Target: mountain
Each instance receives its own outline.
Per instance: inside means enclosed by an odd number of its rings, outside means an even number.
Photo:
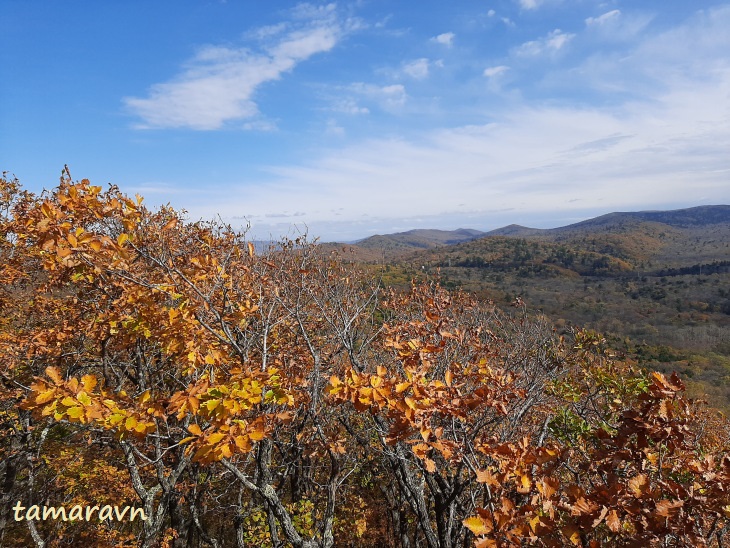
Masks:
[[[631,266],[653,261],[667,268],[685,267],[688,263],[692,264],[726,259],[727,244],[730,240],[730,205],[713,205],[666,211],[615,212],[558,228],[540,229],[513,224],[487,232],[471,229],[460,229],[451,231],[418,229],[398,233],[372,236],[347,246],[349,252],[359,259],[379,261],[405,257],[419,251],[432,250],[446,250],[452,247],[491,238],[514,238],[569,246],[582,253],[605,255],[622,271]],[[551,261],[558,251],[545,249],[546,260]],[[482,245],[489,247],[493,244],[475,243],[469,250],[471,255]],[[592,257],[591,262],[595,259],[606,262],[599,257]],[[624,261],[617,264],[613,259]],[[585,255],[580,260],[588,260]]]
[[[593,229],[601,227],[612,228],[643,221],[659,223],[677,228],[686,228],[703,227],[715,224],[730,223],[730,205],[709,205],[675,210],[661,211],[619,212],[611,213],[560,228],[550,229],[554,231],[566,231],[580,229]]]
[[[409,231],[385,235],[375,235],[357,242],[356,246],[368,249],[381,249],[389,251],[408,251],[416,249],[427,249],[457,244],[477,239],[485,235],[485,233],[474,229],[459,229],[451,231],[431,229],[415,229]]]
[[[487,232],[484,236],[510,236],[521,237],[537,235],[544,231],[541,229],[530,228],[515,224],[510,225]]]

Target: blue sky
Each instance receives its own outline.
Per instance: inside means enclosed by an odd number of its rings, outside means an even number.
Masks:
[[[36,191],[54,186],[65,163],[75,178],[88,178],[95,184],[116,184],[128,194],[141,193],[149,205],[168,203],[188,211],[191,220],[219,217],[236,225],[250,224],[252,236],[259,239],[303,232],[328,240],[349,241],[375,234],[419,228],[496,228],[513,222],[538,227],[558,226],[607,212],[730,203],[730,3],[698,0],[529,0],[397,2],[378,0],[326,3],[180,0],[126,1],[4,0],[0,13],[0,65],[5,79],[0,92],[0,169],[16,174],[26,188]]]

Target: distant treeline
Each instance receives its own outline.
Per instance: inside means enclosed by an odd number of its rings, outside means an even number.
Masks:
[[[713,263],[703,264],[696,264],[688,267],[661,269],[654,274],[659,277],[689,275],[697,275],[704,274],[706,275],[730,272],[730,261],[724,260],[726,261],[714,261]]]

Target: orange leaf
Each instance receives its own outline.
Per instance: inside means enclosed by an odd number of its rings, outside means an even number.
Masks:
[[[434,473],[436,470],[436,465],[434,461],[431,459],[427,458],[423,460],[425,465],[426,470],[430,473]]]
[[[57,368],[52,366],[48,366],[45,370],[46,375],[57,385],[59,385],[63,382],[60,374],[60,370]]]
[[[178,223],[178,219],[176,218],[172,218],[165,224],[162,230],[166,231],[175,227]]]
[[[411,385],[411,383],[409,382],[403,382],[396,385],[396,393],[400,394],[401,393],[408,389]]]

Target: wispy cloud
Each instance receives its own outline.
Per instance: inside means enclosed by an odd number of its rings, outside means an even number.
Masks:
[[[413,61],[403,64],[403,71],[406,75],[419,80],[427,78],[429,74],[429,60],[426,58],[420,58]]]
[[[530,10],[537,9],[543,2],[543,0],[519,0],[519,4],[523,9]]]
[[[515,211],[534,220],[542,210],[561,212],[564,217],[577,216],[587,207],[601,208],[603,212],[620,209],[657,208],[694,204],[725,202],[728,196],[727,181],[730,160],[724,151],[730,150],[730,112],[726,108],[730,91],[730,64],[725,57],[730,38],[724,30],[730,22],[730,9],[701,12],[691,22],[662,34],[642,37],[620,68],[630,80],[648,69],[663,75],[662,85],[647,87],[645,96],[599,106],[513,104],[510,110],[492,113],[492,123],[431,130],[410,138],[374,138],[325,152],[302,165],[272,167],[273,185],[259,193],[245,190],[245,198],[256,231],[279,230],[265,218],[273,202],[281,209],[308,212],[301,218],[313,233],[347,240],[370,230],[383,232],[422,226],[456,227],[466,223],[478,228],[489,228],[515,221]],[[405,88],[359,85],[362,95],[405,99]],[[577,86],[589,86],[594,80],[582,70],[571,72]],[[344,207],[341,217],[367,220],[344,223],[331,210],[335,203]],[[502,65],[486,68],[485,77],[496,77],[508,70]],[[613,78],[615,66],[593,66],[605,78]]]
[[[451,32],[447,32],[438,35],[430,39],[437,43],[450,47],[453,45],[453,41],[455,37],[455,33]]]
[[[258,108],[253,99],[254,92],[263,83],[277,79],[313,55],[331,50],[348,28],[339,21],[334,4],[318,7],[302,3],[293,11],[291,20],[275,25],[264,27],[250,33],[262,43],[261,51],[255,52],[248,48],[212,45],[202,46],[194,57],[186,63],[182,72],[169,82],[158,83],[151,86],[146,97],[127,97],[123,101],[129,111],[141,119],[138,128],[187,128],[197,130],[214,130],[223,127],[227,122],[250,119],[258,116]]]
[[[567,33],[563,32],[559,29],[555,29],[539,40],[529,41],[524,43],[515,50],[515,53],[520,56],[536,56],[544,54],[553,54],[559,51],[575,37],[575,34]]]
[[[609,24],[616,21],[621,15],[621,11],[617,9],[610,11],[605,13],[597,17],[590,17],[586,18],[585,22],[587,26],[599,26]]]
[[[339,98],[334,101],[331,107],[331,111],[339,112],[351,115],[358,115],[369,114],[370,110],[366,107],[360,106],[355,99],[348,97],[346,98]]]
[[[398,111],[405,105],[407,97],[406,88],[401,84],[394,84],[381,86],[368,83],[358,82],[350,85],[347,89],[361,98],[374,104],[387,111]]]
[[[589,17],[585,19],[586,29],[591,33],[600,37],[603,41],[614,42],[629,40],[635,38],[642,32],[651,21],[653,16],[646,13],[637,13],[629,15],[624,14],[619,9],[615,9],[594,17]]]
[[[505,73],[510,68],[507,66],[502,65],[498,66],[490,67],[484,69],[483,74],[486,77],[491,78],[496,77]]]

